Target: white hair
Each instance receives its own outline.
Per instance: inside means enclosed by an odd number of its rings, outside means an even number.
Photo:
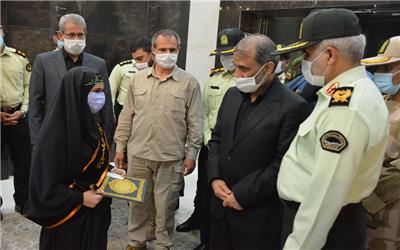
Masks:
[[[63,34],[64,30],[64,27],[67,22],[70,22],[83,28],[86,34],[86,23],[83,17],[77,14],[71,13],[72,14],[67,14],[61,17],[59,21],[59,29]]]
[[[361,34],[359,35],[351,36],[347,37],[335,38],[323,40],[318,46],[318,51],[322,51],[329,46],[335,47],[335,48],[339,50],[342,55],[349,60],[354,63],[359,63],[360,61],[363,57],[366,44],[366,39],[365,35]]]

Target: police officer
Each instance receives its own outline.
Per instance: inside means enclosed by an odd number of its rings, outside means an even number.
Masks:
[[[400,117],[400,36],[395,36],[385,41],[379,51],[377,56],[361,60],[362,64],[368,67],[374,66],[376,69],[374,76],[374,82],[382,93],[387,95],[386,102],[390,115],[390,134],[385,153],[385,158],[380,178],[377,186],[374,191],[370,196],[363,200],[363,204],[367,211],[367,242],[366,249],[373,250],[382,250],[397,249],[400,244],[399,222],[400,218]]]
[[[200,232],[201,244],[195,248],[196,250],[203,249],[208,249],[210,220],[210,213],[209,211],[211,190],[208,184],[207,178],[206,167],[208,156],[208,150],[206,146],[211,138],[211,132],[215,125],[219,108],[226,91],[234,85],[233,78],[233,73],[235,70],[235,66],[232,61],[233,57],[233,52],[238,42],[244,37],[244,33],[239,28],[227,28],[218,33],[217,48],[211,52],[210,56],[220,56],[220,62],[224,67],[212,70],[210,77],[205,84],[202,97],[204,117],[203,124],[203,145],[199,157],[199,162],[197,188],[196,195],[194,202],[195,210],[187,221],[176,227],[177,232],[185,232],[200,228]]]
[[[31,155],[28,122],[26,115],[28,110],[29,88],[30,73],[33,68],[27,59],[25,53],[5,45],[4,40],[4,30],[0,24],[0,66],[1,112],[1,145],[2,151],[6,146],[9,148],[11,160],[14,166],[14,186],[15,190],[14,197],[16,211],[22,214],[24,211],[24,205],[27,198]]]
[[[303,31],[300,41],[287,47],[277,50],[277,54],[303,50],[305,55],[302,65],[302,73],[309,84],[324,86],[318,92],[318,100],[313,113],[301,125],[294,140],[282,160],[277,183],[278,193],[285,206],[282,235],[284,249],[365,249],[365,216],[361,201],[373,191],[378,181],[388,133],[388,111],[378,90],[368,77],[364,66],[359,66],[365,47],[365,36],[361,34],[358,18],[349,9],[323,9],[311,13],[303,21]]]
[[[112,96],[112,100],[114,107],[115,114],[117,119],[122,109],[127,92],[132,80],[134,74],[143,69],[147,68],[150,65],[148,65],[151,53],[151,40],[145,37],[141,37],[134,42],[130,48],[132,59],[123,61],[116,65],[112,71],[109,78],[110,83],[111,87]]]

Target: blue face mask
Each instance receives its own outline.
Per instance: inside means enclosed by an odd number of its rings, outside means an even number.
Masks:
[[[4,38],[1,34],[0,36],[0,47],[3,47],[4,43]]]
[[[105,103],[105,96],[104,92],[89,92],[88,97],[88,104],[90,111],[94,114],[101,110],[103,107]]]
[[[57,46],[60,50],[63,46],[64,44],[64,41],[62,40],[58,40],[57,42]]]
[[[400,84],[398,84],[394,85],[392,82],[393,76],[399,73],[400,73],[400,71],[399,71],[395,73],[375,73],[374,76],[374,81],[377,86],[381,92],[385,94],[394,95],[398,93],[400,89]]]

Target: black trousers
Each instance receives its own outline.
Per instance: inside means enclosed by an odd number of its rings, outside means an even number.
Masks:
[[[268,239],[264,233],[255,233],[245,229],[238,228],[234,226],[229,223],[225,216],[221,218],[216,218],[215,216],[211,216],[211,224],[209,249],[212,250],[268,250],[275,250],[279,249],[279,246],[270,246],[271,239]]]
[[[355,204],[349,204],[342,208],[333,225],[328,234],[326,242],[323,248],[325,250],[365,250],[366,232],[366,228],[365,211],[361,203],[357,203]],[[299,205],[299,203],[283,201],[285,205],[282,232],[282,248],[286,241],[286,240],[293,230],[293,224]]]
[[[211,194],[211,187],[208,182],[207,174],[208,156],[208,149],[204,144],[200,151],[198,165],[198,175],[196,195],[194,201],[195,210],[194,213],[199,220],[200,226],[200,239],[202,244],[209,244],[210,232],[210,224],[211,216],[210,212]]]
[[[15,192],[13,196],[16,205],[22,209],[23,209],[27,198],[28,192],[29,176],[31,160],[31,150],[29,130],[28,121],[27,117],[20,119],[16,125],[9,126],[5,126],[1,125],[1,144],[2,150],[6,147],[8,147],[10,154],[10,158],[14,166],[14,186]]]

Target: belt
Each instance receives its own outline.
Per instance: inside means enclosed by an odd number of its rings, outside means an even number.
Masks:
[[[20,110],[20,109],[22,105],[23,104],[21,104],[17,105],[17,106],[13,108],[9,107],[1,107],[1,111],[7,113],[11,114],[15,112],[16,111]]]

